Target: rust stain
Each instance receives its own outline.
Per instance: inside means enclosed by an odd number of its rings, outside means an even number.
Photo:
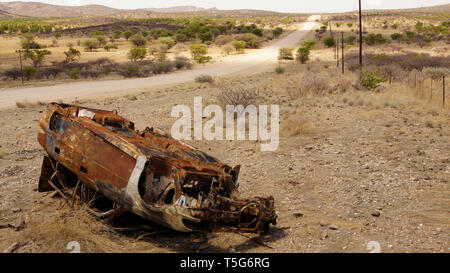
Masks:
[[[177,140],[157,129],[147,128],[142,131],[135,130],[134,123],[118,115],[116,111],[107,111],[72,105],[51,103],[44,112],[39,124],[38,141],[48,154],[44,159],[39,184],[39,191],[61,190],[84,201],[93,193],[102,195],[111,201],[111,210],[97,213],[102,216],[112,216],[124,211],[130,211],[145,218],[176,230],[187,232],[198,230],[266,232],[270,224],[276,224],[276,215],[273,196],[238,199],[238,178],[240,166],[232,168],[209,155]]]

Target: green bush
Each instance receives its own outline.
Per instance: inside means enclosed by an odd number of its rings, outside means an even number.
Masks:
[[[80,51],[72,47],[68,47],[70,48],[66,51],[64,53],[66,57],[65,58],[65,62],[70,63],[68,62],[73,62],[80,58],[81,54]]]
[[[208,62],[212,59],[210,56],[206,56],[207,52],[208,52],[207,47],[206,45],[202,44],[191,44],[189,47],[191,54],[196,62],[199,63],[204,63]]]
[[[331,47],[335,46],[335,39],[332,37],[328,37],[323,40],[324,45],[330,48]]]
[[[131,43],[135,46],[138,47],[144,47],[147,43],[147,39],[140,34],[136,34],[131,37],[130,38]]]
[[[214,78],[212,76],[204,74],[200,75],[195,78],[195,82],[204,83],[212,83],[214,82]]]
[[[95,49],[99,48],[100,44],[100,42],[96,39],[87,39],[82,41],[82,44],[86,51],[90,51],[91,52]]]
[[[161,37],[156,40],[156,43],[161,44],[165,44],[167,45],[167,49],[169,49],[172,47],[176,44],[176,41],[173,39],[169,37]]]
[[[283,29],[280,27],[276,27],[276,28],[272,30],[273,35],[275,38],[279,36],[283,33]]]
[[[275,69],[275,72],[278,74],[283,74],[285,71],[285,67],[281,66],[277,66]]]
[[[312,40],[308,40],[303,42],[302,43],[302,47],[310,49],[312,49],[316,46],[317,42],[318,41]]]
[[[133,62],[135,62],[138,60],[142,60],[146,57],[147,53],[147,49],[142,47],[137,47],[131,49],[128,54],[128,58]]]
[[[294,48],[290,47],[281,47],[279,50],[279,54],[278,59],[281,60],[294,60],[293,53]]]
[[[305,64],[310,58],[310,49],[307,47],[302,47],[297,50],[296,57],[297,61],[302,62],[300,63]]]
[[[394,33],[391,35],[391,39],[394,40],[398,40],[402,38],[403,36],[402,34],[398,33]]]
[[[128,41],[129,38],[134,35],[134,32],[130,30],[126,30],[128,31],[124,31],[122,34],[124,38]]]
[[[232,45],[235,49],[237,53],[244,53],[244,51],[246,46],[246,42],[244,41],[237,41],[237,40],[232,42]]]
[[[350,44],[348,45],[353,45],[355,40],[356,40],[356,37],[354,36],[349,36],[345,38],[345,43]]]
[[[200,33],[198,36],[198,37],[202,42],[203,43],[208,42],[206,41],[211,41],[213,37],[214,36],[210,33],[212,32],[203,32],[205,33]]]
[[[370,90],[376,89],[376,88],[380,86],[380,83],[388,81],[387,80],[383,75],[382,77],[381,71],[382,70],[378,69],[374,71],[363,71],[362,74],[361,85],[365,87]]]
[[[173,64],[167,61],[161,61],[163,62],[158,62],[152,63],[151,67],[154,74],[159,74],[166,73],[170,72],[173,68]]]
[[[243,41],[246,42],[246,48],[258,48],[261,46],[262,42],[260,38],[256,35],[251,33],[244,33],[246,34],[241,34],[236,36],[235,40]]]
[[[80,69],[79,67],[75,67],[71,69],[70,74],[70,78],[73,79],[79,79],[80,75]]]
[[[21,39],[21,45],[22,49],[28,49],[26,50],[33,49],[40,49],[42,46],[38,43],[34,41],[34,35],[33,35],[29,33],[23,33]]]
[[[363,39],[368,45],[383,44],[387,41],[386,40],[382,35],[383,34],[373,34],[373,33],[366,36],[363,36]]]
[[[24,67],[22,71],[23,71],[23,75],[26,80],[29,81],[36,72],[36,69],[32,67]]]

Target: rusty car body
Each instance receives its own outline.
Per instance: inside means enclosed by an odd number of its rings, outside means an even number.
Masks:
[[[135,130],[132,122],[118,115],[116,111],[107,111],[66,104],[50,103],[39,122],[38,141],[48,154],[44,158],[39,184],[39,191],[56,190],[63,195],[76,196],[81,200],[86,200],[86,190],[103,195],[113,204],[103,211],[96,210],[98,216],[109,216],[125,211],[129,211],[142,217],[178,231],[187,232],[198,230],[265,232],[271,223],[276,225],[276,215],[273,196],[238,199],[238,178],[240,166],[232,168],[213,157],[173,138],[159,130],[148,127],[141,132]]]

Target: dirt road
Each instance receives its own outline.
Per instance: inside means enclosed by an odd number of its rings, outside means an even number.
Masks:
[[[77,98],[92,98],[102,96],[106,94],[118,94],[144,88],[175,84],[191,81],[197,76],[201,74],[207,74],[215,77],[234,74],[240,74],[260,72],[268,67],[276,63],[278,54],[278,48],[285,46],[294,46],[312,30],[316,23],[315,20],[319,18],[318,14],[309,17],[307,21],[297,30],[285,37],[262,49],[256,50],[248,54],[221,63],[195,68],[191,70],[145,78],[101,81],[96,82],[88,81],[41,87],[21,88],[6,89],[0,92],[0,108],[15,106],[16,102],[26,100],[30,102],[43,101],[50,101],[65,100]]]

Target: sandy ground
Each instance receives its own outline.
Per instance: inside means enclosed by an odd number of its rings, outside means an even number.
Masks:
[[[284,46],[294,46],[313,29],[316,24],[315,20],[320,17],[316,16],[311,16],[305,24],[298,30],[260,50],[254,50],[243,56],[232,56],[223,62],[205,66],[200,66],[191,70],[155,76],[148,78],[129,79],[115,80],[79,82],[42,87],[21,88],[3,89],[0,93],[0,107],[9,107],[14,106],[16,102],[26,100],[30,102],[43,101],[56,101],[62,99],[66,100],[76,98],[91,98],[114,94],[127,93],[145,88],[176,84],[193,81],[196,76],[203,74],[207,74],[213,76],[220,76],[233,74],[256,73],[267,69],[268,65],[272,65],[277,62],[278,48]]]
[[[205,102],[215,102],[220,93],[220,86],[238,86],[243,83],[261,90],[264,103],[280,105],[282,123],[295,112],[309,124],[298,136],[287,136],[282,132],[279,149],[273,152],[260,152],[258,142],[244,141],[193,141],[189,143],[231,165],[241,164],[240,185],[241,196],[273,195],[279,216],[277,226],[272,226],[267,235],[224,233],[205,234],[201,233],[185,234],[172,231],[144,221],[141,228],[132,216],[126,216],[112,223],[100,222],[78,207],[70,208],[59,198],[51,194],[36,192],[43,151],[36,140],[37,126],[43,107],[0,110],[2,134],[0,145],[0,228],[0,250],[22,252],[67,252],[67,242],[78,241],[82,252],[355,252],[368,252],[367,245],[370,241],[379,242],[381,252],[450,252],[450,206],[449,193],[450,117],[448,109],[429,106],[411,96],[406,97],[394,88],[371,94],[361,91],[349,91],[344,94],[331,94],[290,99],[284,89],[297,86],[297,80],[303,72],[298,66],[288,67],[287,72],[281,76],[271,72],[248,76],[236,76],[218,81],[213,85],[191,83],[163,89],[146,89],[144,93],[133,96],[84,101],[82,105],[107,109],[117,109],[119,113],[135,122],[138,129],[153,126],[169,131],[175,119],[170,118],[171,107],[177,104],[192,105],[194,96],[202,96]],[[336,72],[331,68],[330,75]]]

